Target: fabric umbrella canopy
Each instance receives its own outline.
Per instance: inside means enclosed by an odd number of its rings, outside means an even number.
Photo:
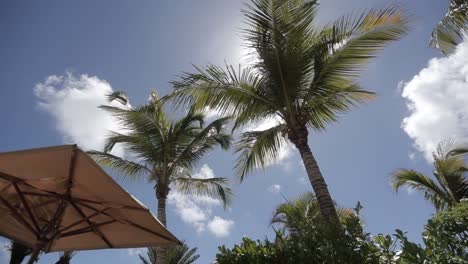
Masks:
[[[29,262],[32,264],[41,250],[45,252],[113,248],[125,248],[163,246],[181,243],[145,207],[121,187],[85,153],[75,145],[55,147],[0,153],[0,235],[17,241],[34,249]]]

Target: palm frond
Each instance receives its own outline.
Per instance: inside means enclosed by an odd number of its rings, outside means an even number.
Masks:
[[[230,203],[233,195],[232,191],[228,186],[228,179],[220,177],[210,178],[200,178],[182,177],[174,179],[173,183],[175,188],[180,192],[187,195],[199,196],[206,196],[222,200],[224,207],[228,206]]]
[[[468,1],[464,0],[450,0],[449,8],[445,16],[438,24],[432,33],[430,44],[430,46],[440,49],[443,53],[447,55],[454,51],[455,47],[463,40],[464,34],[468,34]]]
[[[407,170],[401,169],[394,173],[391,180],[393,187],[397,190],[402,186],[407,186],[414,189],[423,191],[425,197],[433,203],[437,210],[442,210],[453,205],[458,203],[463,199],[468,197],[468,179],[465,177],[468,170],[463,156],[466,152],[460,141],[456,139],[444,140],[438,144],[437,151],[433,153],[434,163],[434,170],[433,174],[436,181],[414,170]]]
[[[263,168],[278,160],[281,149],[285,147],[287,143],[282,135],[285,131],[286,127],[283,123],[274,127],[261,131],[251,131],[243,133],[240,140],[236,143],[236,147],[235,149],[236,153],[240,153],[235,167],[238,175],[241,181],[243,180],[247,173],[256,168]]]
[[[466,141],[459,138],[450,138],[439,143],[437,149],[435,154],[434,152],[434,158],[443,159],[454,157],[460,157],[460,158],[467,154],[468,154],[468,146]]]
[[[185,242],[180,246],[176,246],[168,248],[167,253],[167,264],[191,264],[195,263],[195,261],[199,259],[200,255],[196,254],[197,248],[189,249]],[[142,264],[156,264],[157,253],[156,248],[147,248],[147,258],[139,254],[140,259]]]
[[[69,264],[71,263],[71,259],[77,254],[77,251],[65,251],[60,253],[60,257],[58,261],[54,264]]]
[[[232,138],[230,135],[223,133],[224,128],[229,121],[231,117],[223,117],[213,121],[202,129],[197,129],[194,134],[190,136],[190,140],[186,144],[180,145],[181,140],[176,137],[174,141],[179,143],[180,152],[174,159],[168,171],[170,172],[174,171],[177,167],[188,168],[192,167],[209,151],[213,149],[217,146],[219,146],[226,151],[230,146]],[[177,134],[184,135],[188,135],[187,131],[183,132],[177,132]]]
[[[243,113],[254,113],[273,107],[274,103],[270,102],[266,96],[260,93],[258,87],[264,85],[259,75],[254,72],[252,68],[240,68],[236,71],[233,66],[220,67],[211,65],[203,68],[195,67],[197,73],[186,73],[179,76],[180,80],[172,82],[175,90],[163,99],[168,100],[172,100],[176,106],[187,105],[191,105],[198,111],[208,108],[215,110],[223,116],[237,115]]]
[[[147,250],[147,258],[140,254],[138,255],[140,259],[142,264],[156,264],[157,254],[156,248],[152,247],[148,247]]]
[[[346,15],[341,18],[331,25],[325,28],[320,34],[319,41],[314,44],[314,49],[321,53],[314,55],[322,57],[321,63],[323,64],[319,70],[314,69],[316,75],[313,80],[323,85],[331,84],[338,78],[339,80],[343,78],[357,78],[365,66],[372,59],[389,43],[400,39],[407,34],[409,19],[404,9],[396,5],[379,10],[372,10],[364,12],[357,16]],[[324,52],[328,53],[328,57],[325,53]]]
[[[310,192],[306,192],[298,197],[298,198],[281,204],[274,210],[273,216],[271,220],[271,224],[276,224],[281,226],[283,232],[287,232],[292,233],[296,232],[312,221],[315,221],[316,217],[320,215],[320,211],[319,206],[317,199],[314,194]],[[345,208],[341,208],[337,208],[337,212],[341,221],[345,221],[345,219],[355,215],[352,210]]]
[[[314,89],[314,91],[309,92],[304,99],[301,109],[308,125],[317,130],[323,130],[330,123],[337,121],[337,114],[347,112],[358,103],[363,103],[376,97],[375,94],[365,90],[355,83],[352,83],[342,78],[339,82],[337,80],[332,86],[328,86],[327,89]]]
[[[121,91],[114,91],[116,92],[109,93],[106,97],[109,103],[110,102],[117,101],[123,105],[127,105],[129,103],[128,98],[125,92]]]
[[[430,178],[416,171],[412,170],[400,169],[393,174],[391,179],[391,183],[394,189],[397,191],[403,186],[407,186],[413,189],[423,191],[425,197],[433,203],[436,208],[444,208],[445,204],[450,202],[450,199],[445,191]]]
[[[463,159],[455,157],[449,157],[451,158],[440,159],[436,158],[434,161],[435,170],[434,175],[436,179],[441,187],[445,192],[450,199],[450,201],[446,203],[450,206],[454,204],[459,202],[462,198],[468,197],[468,182],[466,178],[465,179],[465,174],[468,170],[465,166],[465,163]]]
[[[87,153],[100,165],[120,172],[124,175],[137,179],[136,178],[143,176],[147,176],[151,174],[151,170],[145,166],[136,162],[135,162],[121,158],[106,152],[94,151],[88,151]]]

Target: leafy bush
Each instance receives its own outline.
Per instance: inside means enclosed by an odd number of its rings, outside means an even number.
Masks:
[[[363,232],[362,226],[358,216],[351,216],[345,219],[342,230],[338,230],[327,222],[319,215],[313,218],[314,221],[304,221],[299,226],[295,227],[297,231],[286,236],[278,231],[274,242],[270,242],[266,238],[263,242],[259,240],[255,241],[244,237],[240,245],[235,245],[232,249],[228,249],[224,246],[219,247],[219,252],[216,257],[218,264],[225,264],[246,263],[259,264],[294,263],[332,263],[336,264],[347,263],[379,263],[378,249],[371,240],[369,234]]]
[[[468,202],[464,201],[453,207],[438,213],[429,220],[425,226],[425,230],[422,235],[424,246],[409,241],[405,233],[398,229],[393,236],[379,234],[372,240],[369,234],[364,232],[358,214],[361,207],[355,209],[357,215],[350,215],[342,220],[343,230],[337,230],[326,222],[319,215],[298,221],[294,221],[294,232],[287,233],[277,232],[275,241],[243,239],[240,245],[235,245],[232,249],[228,249],[224,246],[219,247],[219,252],[216,257],[218,264],[237,264],[246,263],[257,264],[302,263],[324,263],[339,264],[343,263],[384,264],[468,264]]]

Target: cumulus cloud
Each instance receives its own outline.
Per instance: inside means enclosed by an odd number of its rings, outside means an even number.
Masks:
[[[97,107],[108,103],[105,96],[113,91],[111,85],[106,81],[94,76],[89,76],[85,74],[79,76],[75,76],[70,73],[63,75],[52,75],[47,77],[43,82],[36,84],[33,90],[39,102],[38,103],[39,108],[52,116],[57,130],[62,136],[65,143],[76,143],[81,147],[85,149],[91,149],[102,150],[105,139],[110,131],[120,131],[120,128],[112,115]],[[112,154],[123,156],[123,150],[117,146]]]
[[[433,152],[440,141],[452,138],[464,138],[468,137],[468,39],[464,39],[466,40],[458,46],[456,51],[448,57],[434,58],[429,61],[428,65],[409,81],[403,84],[402,96],[406,101],[409,111],[409,115],[405,117],[402,123],[402,127],[413,141],[416,149],[424,154],[425,159],[431,162]]]
[[[208,225],[209,232],[210,231],[217,236],[219,236],[213,232],[209,225],[213,220],[210,221],[213,207],[221,207],[222,203],[220,200],[205,196],[199,197],[194,197],[181,194],[176,190],[172,190],[168,196],[168,203],[174,207],[174,211],[181,217],[182,221],[193,226],[198,233],[205,231]],[[214,171],[205,163],[196,174],[191,175],[195,178],[201,178],[203,179],[216,177]],[[230,223],[234,224],[234,222],[230,220],[226,220]],[[217,215],[213,219],[219,218]]]
[[[281,185],[277,184],[276,184],[269,186],[267,189],[267,191],[272,193],[275,194],[279,194],[281,190]]]
[[[234,225],[234,221],[221,218],[217,216],[215,216],[207,225],[210,232],[214,234],[215,236],[219,238],[226,237],[229,235],[231,230]]]

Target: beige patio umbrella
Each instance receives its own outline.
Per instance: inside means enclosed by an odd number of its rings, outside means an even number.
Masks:
[[[74,145],[61,146],[4,153],[0,153],[0,235],[20,242],[34,249],[29,262],[33,263],[41,250],[48,252],[55,251],[85,250],[111,248],[127,248],[171,245],[181,243],[145,207],[122,188],[85,153]]]

